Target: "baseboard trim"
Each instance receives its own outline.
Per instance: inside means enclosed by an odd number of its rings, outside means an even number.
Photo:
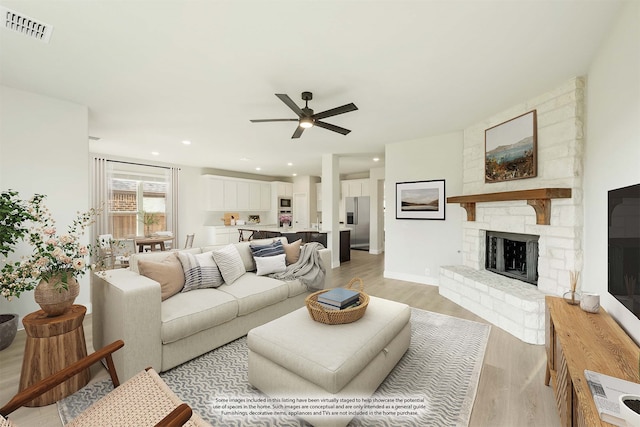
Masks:
[[[437,277],[426,276],[416,275],[398,272],[393,272],[385,270],[383,276],[383,277],[392,279],[412,282],[422,284],[434,286],[439,286],[439,278]]]

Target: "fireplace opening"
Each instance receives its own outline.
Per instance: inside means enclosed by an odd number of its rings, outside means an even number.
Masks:
[[[529,283],[537,285],[538,275],[537,267],[538,263],[538,244],[539,236],[535,235],[521,234],[491,231],[487,231],[485,248],[486,252],[486,258],[485,268],[490,271]]]

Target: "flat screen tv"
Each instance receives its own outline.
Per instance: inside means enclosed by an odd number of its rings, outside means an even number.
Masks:
[[[608,291],[631,312],[640,319],[640,184],[630,186],[608,191]]]

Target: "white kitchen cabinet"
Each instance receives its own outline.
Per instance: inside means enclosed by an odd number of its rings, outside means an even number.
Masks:
[[[260,198],[260,211],[267,211],[271,210],[271,185],[268,183],[261,183],[260,186],[261,197]]]
[[[269,211],[271,208],[271,187],[269,183],[251,182],[249,185],[249,210],[254,211]]]
[[[250,186],[249,182],[243,181],[236,181],[236,206],[235,210],[242,211],[248,211],[250,208]]]
[[[238,201],[237,194],[237,186],[235,181],[229,180],[224,180],[224,210],[236,210]]]
[[[272,183],[253,180],[240,179],[209,175],[203,176],[204,182],[204,190],[205,210],[210,211],[235,211],[239,212],[256,211],[270,211],[272,204]]]
[[[280,197],[292,197],[293,195],[293,185],[292,183],[282,182],[277,182],[277,196]]]
[[[204,194],[205,206],[206,211],[222,211],[225,209],[224,204],[224,180],[210,177],[205,177],[204,186],[205,196]]]
[[[369,179],[356,179],[354,180],[346,180],[341,182],[342,194],[342,198],[349,197],[355,197],[368,196],[370,195],[369,188]]]
[[[262,184],[257,182],[253,182],[249,184],[249,210],[260,210],[262,206],[261,201],[262,203]]]
[[[213,226],[209,231],[209,238],[207,244],[214,245],[224,245],[232,243],[235,243],[239,241],[239,232],[237,227]]]

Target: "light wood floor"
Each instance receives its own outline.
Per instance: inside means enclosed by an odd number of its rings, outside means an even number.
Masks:
[[[544,370],[546,359],[544,346],[526,344],[493,325],[490,336],[479,385],[470,423],[471,427],[498,426],[510,427],[517,426],[560,426],[556,409],[552,390],[544,385]],[[345,286],[352,277],[361,277],[365,284],[365,291],[372,295],[406,303],[413,307],[486,323],[483,319],[440,296],[436,287],[383,278],[384,255],[373,255],[360,251],[351,251],[352,260],[334,270],[334,281],[340,286]],[[10,347],[0,352],[0,406],[4,404],[17,392],[25,342],[24,331],[20,331]],[[61,426],[56,404],[40,408],[22,408],[12,414],[12,419],[20,426]],[[83,323],[88,347],[92,350],[91,331],[91,317],[89,314]],[[98,365],[92,371],[92,381],[108,377],[105,370]]]

